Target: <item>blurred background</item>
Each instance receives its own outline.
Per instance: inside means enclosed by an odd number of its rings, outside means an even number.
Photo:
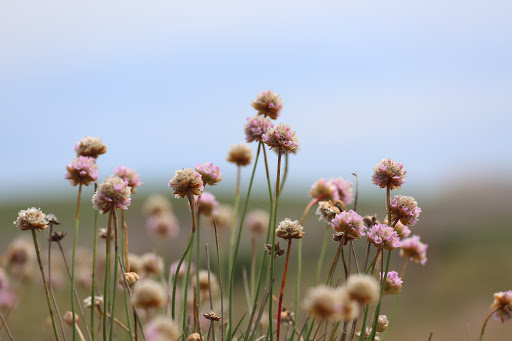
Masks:
[[[12,224],[19,210],[34,206],[59,215],[64,230],[72,231],[76,189],[64,180],[65,166],[74,158],[73,145],[85,135],[100,136],[109,149],[98,161],[101,181],[120,165],[136,169],[145,185],[136,194],[127,216],[134,237],[133,250],[141,253],[155,245],[146,232],[140,208],[146,196],[158,192],[171,198],[183,228],[179,238],[162,245],[166,260],[173,261],[181,254],[189,222],[187,207],[173,197],[167,185],[175,170],[208,161],[221,167],[225,180],[211,191],[224,203],[233,202],[236,168],[224,159],[230,146],[244,140],[243,125],[247,117],[257,114],[250,105],[259,91],[271,89],[281,94],[285,106],[278,121],[291,124],[301,142],[300,152],[290,156],[290,167],[280,216],[299,219],[307,203],[309,187],[319,178],[342,177],[356,182],[352,172],[359,174],[361,214],[384,214],[385,191],[371,184],[372,167],[384,157],[403,162],[409,177],[400,194],[415,196],[424,211],[413,231],[429,244],[427,265],[410,266],[389,340],[427,340],[431,331],[435,340],[476,340],[494,292],[512,289],[510,245],[512,234],[510,219],[512,156],[510,126],[512,122],[512,46],[512,3],[505,1],[394,1],[383,2],[309,1],[210,2],[122,1],[75,3],[60,1],[5,1],[0,4],[0,134],[4,162],[0,170],[1,245],[3,250],[19,232]],[[312,211],[306,225],[305,257],[313,270],[324,230]],[[92,217],[89,201],[93,191],[88,187],[83,194],[82,244],[89,245]],[[251,207],[267,208],[264,169],[259,165]],[[507,340],[512,332],[512,325],[490,320],[486,334],[487,340]],[[26,333],[15,310],[9,320],[15,332]],[[40,291],[19,299],[20,310],[35,297],[41,305]],[[246,192],[250,169],[243,171],[242,198]],[[45,317],[45,307],[29,313],[38,318]],[[397,270],[403,265],[399,256],[392,261]],[[275,173],[275,153],[271,154],[271,173]]]

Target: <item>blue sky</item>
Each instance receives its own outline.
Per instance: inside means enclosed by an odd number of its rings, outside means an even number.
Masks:
[[[0,185],[3,193],[44,193],[50,187],[57,192],[72,191],[63,179],[66,164],[73,158],[72,146],[84,135],[99,136],[108,144],[108,153],[99,160],[104,177],[120,164],[137,169],[147,185],[164,186],[175,170],[209,160],[220,165],[229,181],[235,169],[224,160],[230,145],[242,141],[245,118],[256,114],[249,104],[260,90],[271,89],[281,94],[285,106],[279,121],[290,124],[301,141],[300,154],[293,156],[290,180],[299,191],[304,191],[319,177],[345,176],[356,170],[367,187],[373,165],[387,156],[405,163],[411,185],[426,189],[466,179],[505,180],[512,169],[511,145],[512,101],[512,3],[508,1],[343,1],[321,2],[301,1],[216,2],[138,1],[81,2],[51,1],[5,1],[0,4],[0,128],[4,164],[0,171]]]

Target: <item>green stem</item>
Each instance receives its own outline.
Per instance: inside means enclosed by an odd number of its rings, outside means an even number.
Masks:
[[[112,306],[111,311],[110,330],[109,341],[112,341],[114,337],[114,324],[116,304],[117,295],[118,279],[118,268],[117,264],[118,254],[118,225],[116,209],[114,206],[112,209],[114,225],[114,246],[115,250],[114,261],[114,270],[113,283]]]
[[[237,166],[237,174],[236,189],[234,206],[232,226],[231,230],[230,243],[230,255],[233,256],[234,247],[236,234],[237,216],[239,208],[240,196],[241,171],[241,166]],[[233,265],[234,260],[232,256],[229,259],[229,269],[231,269]],[[255,167],[253,167],[254,171]]]
[[[105,265],[104,288],[104,302],[103,313],[103,340],[106,341],[107,339],[107,315],[108,311],[109,291],[110,264],[110,253],[111,233],[112,211],[110,211],[109,214],[107,233],[106,242],[106,256]]]
[[[190,250],[188,262],[187,266],[187,270],[185,278],[184,292],[183,313],[183,320],[182,331],[188,334],[187,331],[187,323],[188,321],[187,316],[188,292],[190,273],[194,245],[192,241],[192,243],[191,250]],[[198,269],[195,271],[199,271],[199,267]]]
[[[121,255],[124,255],[124,257],[119,257],[116,261],[118,260],[122,266],[121,270],[123,271],[123,277],[125,272],[130,272],[127,265],[127,239],[127,231],[125,221],[125,214],[124,210],[121,210],[121,224],[123,228],[121,230],[121,239],[124,240],[124,243],[121,243]],[[128,331],[130,335],[130,339],[133,341],[134,337],[132,330],[131,317],[132,315],[129,308],[130,308],[128,297],[128,287],[125,282],[123,293],[124,298],[125,312],[127,321],[127,325]]]
[[[97,210],[95,210],[94,217],[94,230],[93,253],[92,277],[91,300],[92,304],[90,315],[91,331],[91,335],[92,341],[95,341],[95,311],[94,306],[96,291],[96,259],[97,251],[98,229],[98,218],[99,214]],[[96,193],[98,185],[95,182],[94,187]]]
[[[391,250],[389,250],[388,253],[385,272],[381,283],[380,295],[378,303],[376,308],[373,326],[372,328],[372,332],[370,336],[370,340],[374,341],[375,339],[378,320],[382,300],[383,296],[384,287],[386,282],[387,276],[389,269],[391,254]]]
[[[364,316],[361,330],[360,334],[359,341],[364,341],[365,337],[366,329],[366,324],[369,308],[368,304],[365,309],[365,312]]]
[[[321,272],[322,267],[327,245],[327,242],[329,238],[329,234],[330,228],[328,224],[325,231],[323,243],[319,260],[318,261],[316,277],[316,279],[315,283],[319,284],[318,283]]]
[[[80,207],[80,203],[82,188],[82,183],[79,184],[77,203],[75,230],[73,247],[72,262],[72,268],[71,291],[71,303],[72,313],[73,319],[75,316],[75,300],[74,296],[75,284],[75,263],[76,249],[78,234],[79,225]],[[76,337],[76,323],[73,323],[73,341],[75,341]]]
[[[199,303],[200,299],[200,295],[199,276],[199,269],[201,269],[201,263],[200,248],[201,250],[200,243],[200,220],[198,215],[197,220],[197,236],[196,265],[196,269],[198,269],[196,272],[196,296]],[[199,321],[198,320],[197,327],[197,332],[201,334]],[[197,201],[197,203],[199,203],[200,197],[200,195]]]
[[[248,206],[254,178],[257,165],[260,153],[261,147],[261,141],[258,147],[257,152],[251,176],[242,214],[239,225],[237,236],[236,243],[233,254],[231,260],[230,268],[229,289],[229,311],[228,340],[231,340],[233,335],[231,335],[232,331],[232,316],[233,294],[234,277],[235,273],[235,268],[233,260],[237,259],[241,237],[243,225]],[[236,191],[239,192],[239,189]]]

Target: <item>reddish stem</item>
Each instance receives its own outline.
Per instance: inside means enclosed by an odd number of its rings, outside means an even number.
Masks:
[[[288,239],[288,245],[286,259],[283,276],[282,282],[278,307],[277,331],[277,341],[279,341],[280,335],[281,318],[282,308],[282,302],[284,293],[284,289],[286,281],[288,265],[289,261],[290,252],[292,243],[292,239]]]

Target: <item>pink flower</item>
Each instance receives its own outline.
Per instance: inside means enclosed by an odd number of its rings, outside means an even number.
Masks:
[[[400,241],[397,232],[391,227],[385,224],[376,224],[372,226],[367,234],[369,241],[379,248],[382,248],[387,250],[391,250],[395,249],[400,246]]]
[[[146,228],[153,236],[157,237],[162,237],[166,239],[172,239],[176,238],[179,234],[180,230],[179,223],[175,215],[169,212],[165,212],[158,215],[153,215],[147,218],[146,223]]]
[[[128,182],[116,176],[109,176],[105,180],[98,188],[92,199],[94,209],[100,211],[100,213],[104,214],[108,212],[113,208],[117,208],[126,210],[131,203],[131,188],[128,184]]]
[[[388,271],[386,278],[386,282],[384,286],[384,294],[387,295],[391,295],[400,293],[402,288],[403,280],[399,277],[397,272],[395,271],[390,271],[389,273]],[[382,282],[382,278],[384,277],[384,273],[380,272],[380,282]]]
[[[284,153],[295,150],[299,145],[299,141],[295,135],[295,131],[291,130],[290,126],[282,123],[277,126],[269,128],[266,133],[262,135],[262,141],[270,147],[273,148],[277,148]]]
[[[173,192],[176,198],[183,198],[190,194],[195,195],[199,195],[204,191],[204,186],[201,174],[189,168],[187,169],[177,170],[173,178],[169,182],[169,187],[173,188]]]
[[[512,290],[504,292],[498,292],[494,294],[494,302],[490,305],[490,309],[493,310],[497,309],[495,318],[500,319],[502,323],[511,319],[512,319]]]
[[[415,235],[409,238],[403,239],[400,243],[400,256],[416,263],[421,263],[423,266],[427,260],[426,256],[426,252],[428,245],[421,242],[420,237]]]
[[[365,235],[366,227],[363,222],[363,218],[354,211],[350,210],[349,212],[342,212],[336,215],[332,222],[332,227],[337,231],[346,233],[348,238],[360,238]]]
[[[252,102],[252,107],[258,111],[258,115],[268,116],[272,119],[277,119],[279,115],[283,105],[282,101],[278,93],[273,92],[272,90],[269,90],[258,93],[256,100]]]
[[[205,216],[209,216],[216,215],[218,210],[219,204],[220,203],[216,200],[214,195],[208,192],[203,192],[203,193],[200,198],[199,203],[199,213]]]
[[[195,165],[195,171],[199,173],[202,177],[202,180],[205,186],[207,184],[211,186],[215,185],[221,181],[222,179],[222,172],[221,172],[219,167],[216,166],[215,167],[213,163],[204,162],[206,163]]]
[[[247,118],[247,122],[244,126],[244,130],[246,135],[246,142],[261,141],[262,139],[262,135],[268,131],[268,129],[274,127],[274,126],[270,120],[264,117],[257,116]]]
[[[315,182],[312,186],[309,194],[312,199],[321,199],[325,201],[331,200],[335,201],[339,200],[339,194],[337,186],[330,181],[322,178]]]
[[[131,188],[131,192],[134,193],[136,192],[136,187],[141,187],[143,183],[140,181],[140,177],[136,172],[134,169],[127,168],[123,166],[120,166],[114,170],[114,176],[117,176],[126,181]]]
[[[374,173],[372,177],[373,183],[384,189],[389,184],[391,190],[395,188],[400,189],[402,184],[405,183],[406,172],[403,168],[403,164],[397,162],[390,159],[384,159],[374,167]]]
[[[336,189],[338,193],[339,200],[341,200],[347,205],[353,202],[353,192],[352,183],[351,181],[345,180],[342,178],[336,178],[330,180],[331,183],[336,186]]]
[[[97,165],[95,161],[95,158],[86,156],[77,156],[71,163],[66,166],[67,173],[65,174],[65,178],[69,180],[73,186],[80,184],[87,186],[92,182],[97,182],[98,176]]]
[[[391,218],[393,222],[399,219],[402,224],[411,226],[417,223],[419,215],[422,210],[418,207],[418,203],[413,197],[407,196],[398,195],[391,201]]]

